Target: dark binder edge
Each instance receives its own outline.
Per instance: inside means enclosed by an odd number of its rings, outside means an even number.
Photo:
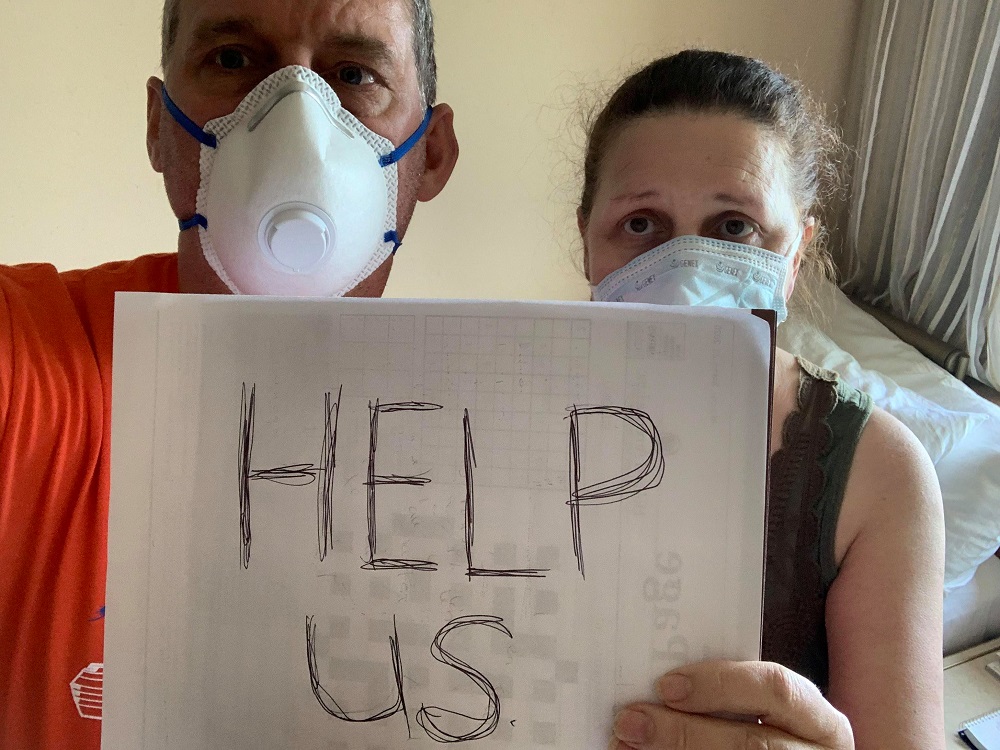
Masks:
[[[957,733],[961,740],[963,740],[966,745],[974,750],[978,750],[975,746],[967,736],[964,729],[958,729]]]
[[[763,639],[763,619],[766,585],[766,568],[768,537],[768,521],[770,509],[771,467],[771,439],[774,398],[774,387],[776,367],[776,341],[777,315],[775,311],[767,309],[752,309],[752,314],[766,322],[770,330],[770,360],[769,369],[770,379],[768,399],[768,412],[766,441],[767,447],[767,458],[765,480],[764,537],[761,589],[761,599],[762,603],[760,629],[761,651],[758,655],[758,659],[762,659]]]

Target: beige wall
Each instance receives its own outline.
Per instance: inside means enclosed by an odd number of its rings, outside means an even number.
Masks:
[[[836,106],[843,96],[860,0],[436,0],[441,99],[454,105],[463,157],[451,182],[439,199],[419,208],[389,284],[393,296],[537,298],[581,298],[587,292],[570,259],[576,248],[574,216],[580,148],[580,96],[592,99],[637,64],[688,45],[730,49],[758,56],[803,79],[819,98]],[[157,71],[159,7],[157,1],[100,0],[89,3],[2,3],[0,9],[3,50],[0,60],[0,263],[49,261],[64,269],[174,248],[177,233],[158,179],[146,163],[144,139],[145,79]]]

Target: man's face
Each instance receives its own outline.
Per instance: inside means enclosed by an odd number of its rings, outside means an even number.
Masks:
[[[233,112],[246,95],[266,77],[285,66],[298,65],[317,71],[334,88],[345,107],[370,129],[398,145],[417,129],[425,113],[416,67],[411,0],[180,0],[178,33],[165,70],[165,84],[179,108],[199,125]],[[160,80],[153,78],[147,88],[147,140],[151,163],[163,176],[170,205],[178,218],[193,216],[200,179],[198,142],[183,130],[164,109],[160,97]],[[439,104],[424,140],[399,163],[398,230],[404,233],[417,200],[429,200],[443,188],[458,157],[450,108]],[[228,292],[205,261],[195,229],[180,233],[179,270],[182,292]],[[379,295],[386,284],[391,258],[351,293],[357,295]]]

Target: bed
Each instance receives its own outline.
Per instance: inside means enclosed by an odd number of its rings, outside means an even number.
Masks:
[[[1000,636],[1000,559],[996,556],[1000,543],[1000,410],[998,394],[980,385],[976,392],[962,381],[968,363],[964,355],[879,311],[855,304],[832,282],[809,282],[806,303],[795,304],[787,322],[778,329],[778,346],[837,372],[849,383],[870,394],[876,403],[906,424],[921,441],[934,462],[944,499],[946,546],[943,650],[946,655]]]
[[[979,566],[970,582],[947,593],[944,600],[944,654],[950,655],[1000,636],[1000,559],[994,556]]]

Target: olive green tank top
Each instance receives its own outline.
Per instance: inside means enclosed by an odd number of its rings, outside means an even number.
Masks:
[[[871,397],[841,382],[836,374],[799,359],[801,369],[797,408],[787,418],[783,427],[783,446],[771,459],[766,544],[762,659],[784,665],[815,682],[826,693],[829,679],[825,609],[827,594],[838,571],[835,556],[835,535],[846,484],[858,442],[873,408]]]

